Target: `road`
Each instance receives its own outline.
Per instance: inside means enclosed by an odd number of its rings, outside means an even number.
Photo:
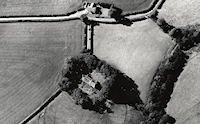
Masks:
[[[41,16],[31,17],[27,17],[29,16],[23,17],[18,16],[16,17],[0,17],[0,23],[22,22],[50,22],[61,21],[65,21],[79,19],[81,15],[89,13],[86,11],[88,10],[81,10],[83,11],[79,11],[74,14],[68,15],[56,15],[56,17],[52,16],[40,17]],[[162,4],[163,0],[159,0],[156,4],[153,9],[146,13],[139,14],[126,16],[124,17],[132,21],[140,19],[144,19],[149,17],[150,16],[155,13],[155,12],[161,4]],[[88,19],[94,21],[105,23],[116,23],[116,20],[113,18],[99,18],[88,16]]]
[[[11,22],[9,23],[16,22],[54,22],[65,21],[79,19],[81,15],[86,14],[87,12],[87,10],[82,10],[70,15],[62,15],[58,16],[60,15],[44,16],[45,17],[39,16],[34,16],[36,17],[32,16],[28,17],[29,16],[25,16],[19,17],[21,16],[11,17],[0,17],[0,23],[4,23],[9,22],[7,23]]]

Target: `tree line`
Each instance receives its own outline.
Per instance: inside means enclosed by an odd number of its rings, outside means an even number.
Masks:
[[[175,119],[167,114],[166,115],[165,109],[171,97],[171,95],[173,91],[174,85],[178,79],[179,76],[183,70],[183,68],[187,62],[188,58],[189,60],[189,55],[184,52],[191,49],[191,48],[196,46],[200,41],[200,34],[199,29],[200,31],[200,25],[198,24],[185,26],[187,27],[176,28],[172,25],[168,24],[164,19],[160,19],[156,17],[158,16],[153,15],[152,18],[163,31],[164,32],[169,34],[176,42],[176,46],[170,54],[166,57],[164,59],[158,68],[156,73],[152,81],[148,92],[147,99],[146,103],[145,103],[143,111],[144,115],[146,115],[146,120],[140,123],[143,124],[164,124],[168,123],[171,124],[175,123]]]

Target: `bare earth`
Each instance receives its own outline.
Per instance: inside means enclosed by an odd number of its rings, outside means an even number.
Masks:
[[[56,90],[57,86],[57,77],[63,65],[65,56],[73,55],[79,52],[82,48],[82,41],[81,43],[82,35],[82,23],[79,21],[73,21],[69,22],[43,23],[1,23],[0,26],[0,79],[0,124],[15,124],[21,121],[31,113],[40,105]]]
[[[200,107],[200,82],[200,77],[199,79],[200,73],[200,54],[198,53],[194,53],[191,57],[189,62],[182,73],[179,77],[178,81],[175,86],[170,102],[168,103],[167,112],[171,115],[176,118],[176,124],[199,124],[200,122],[200,113],[199,115]]]
[[[141,97],[144,102],[146,98],[147,89],[148,91],[149,84],[158,66],[168,50],[174,44],[168,35],[162,32],[159,28],[153,21],[149,20],[144,21],[136,22],[130,27],[125,26],[121,25],[114,25],[102,24],[99,26],[95,27],[94,36],[94,54],[101,59],[104,60],[110,64],[126,74],[133,79],[138,86],[141,93]]]
[[[47,15],[62,14],[66,14],[69,12],[71,12],[78,9],[79,8],[81,4],[81,0],[0,0],[0,16],[5,16],[30,15],[28,16],[35,15]]]
[[[113,109],[114,113],[106,114],[102,115],[92,111],[84,110],[79,106],[75,105],[73,101],[69,95],[65,92],[64,92],[54,100],[46,109],[33,119],[27,124],[137,124],[141,121],[142,117],[141,118],[141,113],[128,106],[122,105],[115,105]]]
[[[200,1],[198,0],[166,0],[162,8],[159,12],[159,16],[164,18],[169,23],[179,27],[189,25],[187,24],[192,24],[199,23],[200,21]]]

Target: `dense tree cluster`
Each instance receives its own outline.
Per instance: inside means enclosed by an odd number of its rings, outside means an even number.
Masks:
[[[94,110],[102,114],[105,110],[109,110],[109,108],[105,105],[105,101],[108,99],[112,101],[117,104],[128,104],[132,106],[135,106],[135,104],[142,104],[142,102],[139,97],[139,91],[137,90],[137,86],[132,79],[129,78],[118,70],[113,68],[104,61],[99,60],[96,56],[88,54],[87,51],[82,51],[84,52],[80,54],[73,57],[68,60],[66,65],[63,69],[63,81],[59,83],[59,84],[63,91],[65,91],[69,93],[75,101],[76,104],[82,106],[82,108]],[[102,85],[102,87],[99,93],[98,97],[90,97],[80,89],[78,88],[78,84],[80,84],[82,75],[86,75],[92,73],[94,70],[100,73],[104,76],[106,80],[105,81]]]

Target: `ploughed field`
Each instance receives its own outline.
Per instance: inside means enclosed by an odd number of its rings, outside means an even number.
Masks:
[[[168,113],[174,117],[175,117],[176,121],[176,124],[199,124],[200,122],[200,113],[199,115],[200,107],[200,98],[199,94],[200,94],[200,69],[200,56],[199,52],[196,52],[192,54],[187,65],[182,73],[179,77],[178,81],[176,82],[173,93],[171,96],[171,100],[169,102],[166,111],[167,109],[167,113]]]
[[[172,42],[170,37],[166,34],[162,32],[156,24],[151,20],[146,20],[144,21],[136,22],[130,27],[125,26],[121,25],[117,25],[99,24],[101,25],[94,28],[94,53],[99,59],[104,60],[109,64],[118,69],[122,72],[126,74],[135,81],[135,82],[139,87],[140,95],[142,100],[145,101],[147,92],[149,87],[149,83],[150,83],[155,73],[158,66],[164,57],[166,53],[170,48],[174,46],[174,42]]]
[[[113,4],[117,7],[121,8],[122,9],[124,14],[129,13],[141,11],[147,9],[151,4],[154,0],[84,0],[90,2],[95,2],[95,3],[99,2]]]
[[[82,22],[78,21],[70,21],[66,22],[40,23],[1,23],[0,26],[0,79],[0,109],[1,107],[0,116],[0,124],[14,124],[18,123],[24,119],[30,114],[49,97],[57,89],[58,77],[60,73],[65,57],[74,55],[82,50]]]
[[[29,15],[27,16],[36,15],[47,15],[62,14],[66,14],[73,11],[77,10],[80,6],[82,1],[80,0],[1,0],[0,3],[0,16],[14,16]]]

